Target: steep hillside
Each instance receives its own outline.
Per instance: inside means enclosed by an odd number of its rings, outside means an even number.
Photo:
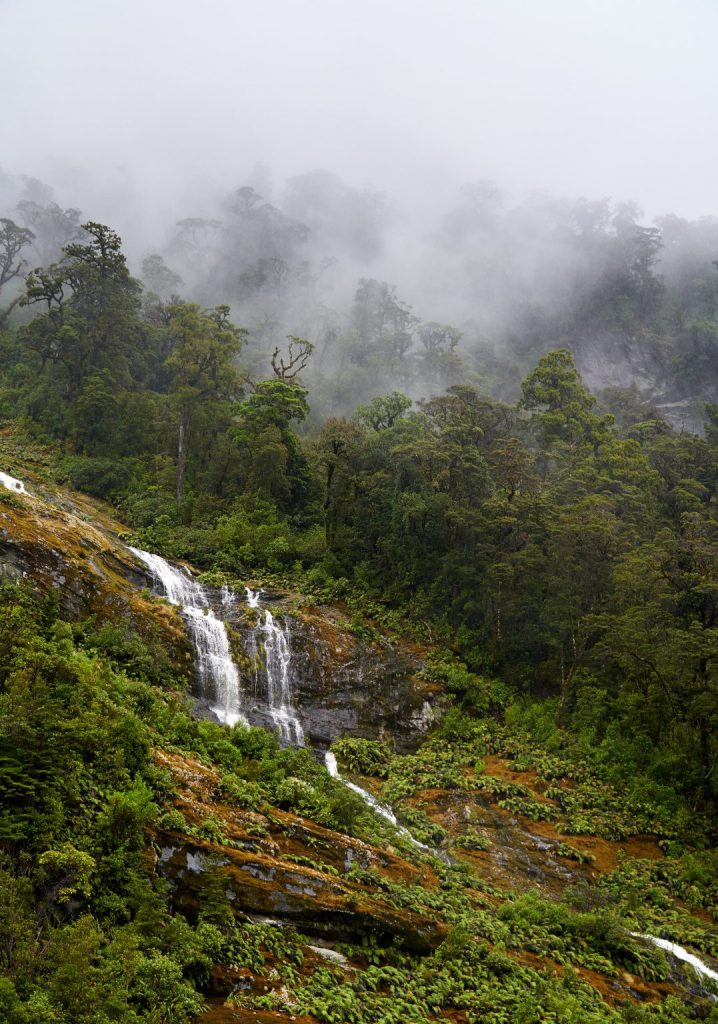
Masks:
[[[47,469],[33,464],[5,438],[3,470],[26,488],[0,487],[0,565],[7,584],[2,592],[2,630],[6,651],[2,680],[3,886],[12,917],[3,919],[4,1020],[84,1021],[82,1005],[115,1006],[111,1019],[189,1021],[199,1012],[209,1022],[422,1022],[427,1020],[557,1022],[715,1019],[710,993],[718,979],[715,877],[686,841],[684,825],[606,782],[598,766],[543,751],[516,723],[503,722],[500,703],[484,680],[486,715],[464,718],[454,706],[446,653],[378,632],[341,608],[311,605],[299,595],[261,589],[260,580],[214,588],[185,568],[162,563],[207,596],[202,616],[225,630],[237,679],[240,717],[268,728],[223,725],[215,662],[204,672],[197,624],[130,549],[123,528],[103,506],[54,484]],[[331,742],[342,773],[333,777],[324,768],[324,751]],[[668,940],[675,952],[661,950],[646,935]],[[281,732],[289,714],[302,733]],[[697,954],[700,974],[680,958]]]

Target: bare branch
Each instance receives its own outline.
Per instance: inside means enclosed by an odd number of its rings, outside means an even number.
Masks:
[[[314,349],[313,342],[289,334],[288,338],[289,344],[286,362],[283,354],[278,346],[276,346],[271,358],[272,369],[278,378],[284,380],[290,380],[296,377],[306,366]]]

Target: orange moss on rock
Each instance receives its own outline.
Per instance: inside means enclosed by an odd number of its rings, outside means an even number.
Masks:
[[[197,910],[208,872],[220,873],[234,912],[275,916],[294,921],[313,933],[350,938],[372,934],[387,941],[397,937],[414,952],[426,953],[437,946],[447,933],[445,925],[415,912],[393,906],[377,891],[344,877],[343,873],[353,861],[373,867],[389,879],[407,884],[424,880],[425,871],[389,852],[325,828],[292,813],[273,808],[265,815],[228,805],[217,798],[218,773],[195,760],[159,750],[155,754],[156,762],[170,771],[178,791],[174,804],[196,830],[210,816],[220,821],[224,840],[220,842],[162,829],[155,836],[161,849],[157,869],[171,881],[175,904],[191,914]]]
[[[63,612],[70,619],[80,620],[93,616],[100,621],[127,622],[145,639],[160,639],[180,676],[192,670],[192,654],[178,609],[163,602],[143,597],[142,588],[147,578],[145,571],[118,537],[124,527],[111,518],[104,507],[88,498],[47,484],[37,485],[30,496],[11,494],[11,502],[0,489],[0,577],[12,580],[26,580],[42,594],[52,590],[59,592]]]

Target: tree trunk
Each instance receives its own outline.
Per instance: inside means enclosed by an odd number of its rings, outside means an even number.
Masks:
[[[4,327],[11,313],[15,307],[21,300],[24,294],[21,292],[13,299],[8,307],[4,310],[0,311],[0,328]]]
[[[186,419],[186,415],[184,411],[180,412],[178,445],[178,454],[176,476],[176,502],[179,507],[183,499],[184,487],[184,481],[186,462],[186,436],[187,430]]]

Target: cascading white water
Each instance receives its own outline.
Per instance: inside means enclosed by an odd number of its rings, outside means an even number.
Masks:
[[[378,801],[367,791],[357,785],[342,777],[338,769],[337,759],[333,752],[327,751],[325,755],[325,765],[331,777],[337,780],[360,797],[371,809],[391,823],[395,827],[400,829],[396,817],[390,809]]]
[[[692,966],[701,980],[708,979],[718,983],[718,972],[710,968],[697,957],[676,943],[647,934],[631,932],[632,937],[645,940],[668,952],[677,959]]]
[[[256,662],[257,647],[256,638],[257,630],[262,634],[267,685],[267,701],[271,717],[278,730],[282,743],[298,746],[303,746],[305,742],[304,731],[294,708],[291,681],[291,638],[289,626],[285,624],[284,629],[280,628],[268,608],[260,611],[260,601],[261,591],[255,592],[247,588],[247,603],[249,607],[259,611],[259,619],[257,628],[253,633],[250,644],[250,655],[254,653]]]
[[[28,493],[22,481],[19,480],[4,472],[0,472],[0,485],[13,492],[28,495]]]
[[[325,755],[325,765],[331,777],[342,783],[346,787],[355,793],[376,813],[391,823],[400,835],[417,847],[427,852],[435,853],[437,852],[415,838],[404,826],[400,825],[391,809],[377,800],[368,791],[344,778],[339,772],[336,757],[332,751],[327,751]]]
[[[134,548],[130,548],[134,555],[146,565],[170,602],[181,607],[187,623],[196,654],[198,675],[204,692],[210,692],[216,703],[210,707],[220,720],[231,726],[241,722],[247,725],[247,720],[241,712],[241,695],[239,674],[231,656],[228,634],[224,622],[215,615],[210,606],[208,598],[200,584],[190,575],[171,565],[162,557]],[[221,599],[225,603],[224,591]]]

